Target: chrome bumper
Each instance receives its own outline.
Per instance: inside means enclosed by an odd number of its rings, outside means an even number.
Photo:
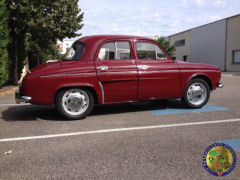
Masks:
[[[221,83],[218,83],[217,88],[223,88],[225,86]]]
[[[22,102],[26,103],[30,101],[31,101],[31,97],[27,96],[21,96],[18,90],[15,92],[15,100],[17,104],[20,104]]]

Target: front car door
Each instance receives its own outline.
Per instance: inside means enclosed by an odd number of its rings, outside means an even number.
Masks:
[[[98,54],[95,60],[95,62],[97,73],[104,96],[104,103],[109,103],[129,101],[135,101],[137,97],[137,82],[138,80],[137,69],[134,58],[133,58],[131,41],[125,40],[118,40],[114,41],[109,41],[102,43],[100,49],[98,50]]]
[[[139,81],[138,88],[138,99],[140,100],[144,99],[165,98],[178,97],[180,88],[180,74],[178,66],[160,46],[154,41],[148,40],[150,41],[144,41],[138,40],[140,41],[136,41],[135,47],[136,51],[136,62],[138,70]]]

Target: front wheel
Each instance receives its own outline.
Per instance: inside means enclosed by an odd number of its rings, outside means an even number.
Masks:
[[[80,119],[84,118],[89,114],[90,114],[94,107],[94,99],[92,93],[87,90],[83,89],[73,88],[74,89],[63,90],[57,93],[59,94],[56,95],[55,104],[57,109],[59,113],[68,119]]]
[[[197,79],[192,79],[188,84],[185,90],[184,95],[182,98],[183,101],[188,107],[193,108],[200,108],[205,105],[208,101],[210,96],[210,90],[209,86],[206,81],[205,81],[202,79],[195,78]]]

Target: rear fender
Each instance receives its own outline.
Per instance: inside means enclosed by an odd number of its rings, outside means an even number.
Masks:
[[[87,83],[64,83],[66,84],[62,84],[58,86],[55,90],[54,101],[55,99],[55,97],[58,92],[63,89],[76,88],[82,87],[88,89],[92,92],[96,102],[94,103],[98,104],[102,104],[102,98],[103,98],[100,85],[101,84],[95,85]]]

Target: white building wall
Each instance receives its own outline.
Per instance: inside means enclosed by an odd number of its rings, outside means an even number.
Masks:
[[[190,31],[190,61],[192,62],[205,63],[214,65],[218,66],[223,72],[225,70],[225,66],[226,36],[226,19],[219,21],[202,26],[195,28]]]
[[[227,71],[235,71],[240,72],[240,63],[234,63],[233,58],[233,51],[240,51],[240,15],[233,17],[227,19],[227,38],[226,60],[226,67]]]
[[[186,56],[186,61],[189,61],[190,53],[190,31],[186,31],[178,34],[173,35],[169,37],[170,45],[174,45],[176,41],[183,40],[185,41],[184,45],[180,46],[176,46],[176,51],[174,52],[174,56],[176,59],[177,60],[184,60],[184,56]]]

